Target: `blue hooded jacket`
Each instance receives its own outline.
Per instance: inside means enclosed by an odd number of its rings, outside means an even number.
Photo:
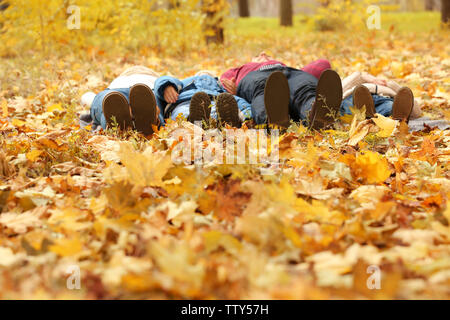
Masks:
[[[164,76],[157,79],[154,91],[160,108],[165,118],[168,118],[173,108],[168,108],[168,104],[164,99],[164,91],[169,86],[173,86],[179,94],[178,100],[175,105],[190,101],[195,94],[199,92],[204,92],[210,96],[215,97],[223,93],[227,92],[220,83],[218,79],[208,75],[201,75],[188,78],[184,80],[180,80],[170,76]],[[235,96],[234,96],[238,104],[239,109],[246,119],[251,119],[251,106],[245,99]],[[212,112],[215,113],[214,106]]]

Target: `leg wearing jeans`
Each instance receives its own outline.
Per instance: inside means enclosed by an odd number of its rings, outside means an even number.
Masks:
[[[103,101],[106,95],[112,92],[116,92],[123,95],[127,100],[129,103],[129,95],[130,89],[128,88],[123,88],[121,89],[107,89],[103,91],[96,95],[91,106],[90,113],[93,120],[94,125],[101,125],[102,129],[106,129],[106,119],[103,113]]]
[[[379,96],[381,95],[372,94],[372,96],[374,100],[376,113],[380,114],[384,116],[388,117],[392,115],[393,99],[389,97]],[[353,95],[350,95],[350,96],[343,100],[342,104],[341,105],[341,113],[344,114],[351,114],[350,107],[354,107],[353,99]]]
[[[184,102],[175,107],[170,116],[171,119],[175,121],[179,115],[183,116],[183,118],[188,119],[190,114],[190,101],[186,102]],[[215,105],[216,103],[213,99],[211,102],[212,105],[211,110],[211,118],[213,119],[217,119],[217,114]]]
[[[90,111],[91,118],[93,119],[93,124],[98,126],[99,125],[104,129],[106,129],[106,119],[103,113],[103,101],[106,95],[112,92],[116,92],[123,95],[129,103],[130,101],[129,96],[130,92],[130,88],[110,89],[109,88],[96,95],[92,103]],[[164,125],[164,118],[161,112],[158,115],[159,120],[161,125]]]
[[[341,106],[341,110],[340,110],[342,115],[351,114],[352,114],[350,108],[354,106],[353,101],[353,95],[348,96],[350,97],[345,98],[342,102]]]
[[[315,96],[310,97],[306,99],[303,99],[303,102],[297,103],[296,106],[295,110],[299,110],[299,120],[303,122],[304,123],[309,119],[309,115],[313,105],[315,101]]]
[[[392,115],[392,114],[394,99],[391,98],[378,95],[372,95],[374,100],[376,113],[380,114],[386,117],[388,117]]]
[[[241,81],[238,87],[237,97],[238,96],[242,98],[251,103],[251,107],[252,117],[257,125],[265,124],[267,120],[267,116],[265,107],[264,94],[266,82],[271,73],[280,69],[275,69],[273,70],[255,71],[250,73],[245,77]]]
[[[307,120],[310,112],[315,101],[317,82],[318,82],[316,78],[308,73],[299,70],[293,69],[287,69],[286,74],[289,83],[291,99],[290,108],[290,116],[294,121]]]
[[[259,94],[256,95],[253,99],[251,103],[251,106],[252,116],[256,123],[256,124],[260,125],[261,124],[265,124],[267,120],[267,115],[265,107],[264,96],[264,90],[260,90]]]

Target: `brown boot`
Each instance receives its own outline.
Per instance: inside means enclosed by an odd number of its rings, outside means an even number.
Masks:
[[[103,100],[102,108],[107,124],[107,128],[110,128],[117,124],[120,130],[125,131],[133,127],[132,118],[130,113],[130,109],[129,104],[125,96],[120,93],[116,92],[112,92],[107,94]]]
[[[335,71],[328,69],[323,72],[317,85],[316,92],[316,99],[311,110],[309,119],[310,121],[310,128],[318,130],[330,127],[335,121],[339,115],[343,93],[341,79],[339,75]]]
[[[138,84],[133,86],[130,90],[130,102],[131,110],[134,120],[136,130],[146,136],[150,135],[154,133],[153,126],[159,126],[159,121],[158,117],[159,109],[157,106],[156,99],[154,95],[152,90],[147,86],[143,84]]]
[[[233,127],[238,128],[242,125],[239,116],[239,110],[238,105],[234,96],[228,93],[223,93],[218,96],[217,101],[217,105],[216,103],[217,109],[218,117],[220,121],[229,125]]]
[[[289,106],[290,100],[290,93],[289,84],[287,79],[285,75],[280,71],[276,71],[271,74],[268,78],[266,82],[264,94],[264,100],[267,117],[269,125],[275,125],[286,128],[290,126]]]
[[[190,110],[188,120],[193,123],[198,122],[208,122],[210,118],[211,110],[210,105],[211,107],[211,99],[207,93],[201,92],[197,92],[192,98],[190,104]]]
[[[414,105],[414,96],[412,90],[406,87],[402,87],[398,92],[394,100],[393,109],[393,119],[402,121],[404,120],[409,121],[410,116],[412,112]]]
[[[357,109],[361,110],[365,105],[366,108],[366,118],[373,118],[375,115],[375,106],[374,101],[372,95],[367,87],[362,85],[358,85],[355,89],[353,93],[353,99],[354,105]]]

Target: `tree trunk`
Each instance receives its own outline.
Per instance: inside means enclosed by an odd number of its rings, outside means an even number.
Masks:
[[[168,7],[169,10],[173,10],[174,9],[179,8],[180,4],[180,2],[176,0],[169,0]]]
[[[250,17],[249,2],[248,0],[239,0],[239,16],[242,17]]]
[[[434,0],[425,0],[425,10],[428,11],[433,11],[434,7]]]
[[[206,16],[203,27],[205,33],[205,37],[207,44],[224,44],[224,35],[223,18],[220,14],[221,6],[216,3],[217,0],[202,0],[202,11]]]
[[[281,26],[293,26],[293,9],[292,0],[280,0],[280,20]]]
[[[0,0],[0,11],[6,10],[9,6],[9,3],[5,2],[2,0]]]
[[[450,26],[450,0],[442,0],[442,10],[441,8],[442,16],[442,23],[448,27]]]

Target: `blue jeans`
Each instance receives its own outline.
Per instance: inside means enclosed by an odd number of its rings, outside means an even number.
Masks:
[[[182,116],[186,119],[188,119],[190,112],[190,101],[182,103],[181,104],[175,107],[170,116],[171,120],[176,120],[178,116]],[[215,105],[216,103],[213,99],[211,102],[211,118],[216,119],[217,119],[217,114]]]
[[[175,108],[172,112],[170,116],[172,120],[176,120],[179,115],[183,116],[186,119],[188,119],[190,112],[190,103],[188,102],[186,103],[182,103],[176,107]],[[301,109],[301,116],[305,124],[308,115],[316,98],[313,97],[308,100],[307,101]],[[216,102],[214,100],[210,103],[212,104],[211,111],[211,118],[216,119],[217,119],[216,105],[215,107]]]
[[[130,102],[129,97],[130,92],[130,88],[110,89],[108,88],[101,92],[96,95],[91,106],[90,113],[93,120],[94,125],[100,125],[104,129],[106,129],[106,123],[107,125],[106,119],[103,113],[103,101],[106,95],[112,92],[116,92],[123,95],[127,99],[128,103]],[[163,124],[164,120],[160,112],[159,117],[160,123]]]
[[[386,117],[388,117],[392,115],[393,102],[394,100],[393,98],[381,96],[380,95],[372,94],[372,96],[374,100],[376,113],[380,114]],[[353,95],[350,95],[350,96],[343,100],[342,104],[341,105],[341,113],[344,114],[351,114],[350,107],[354,107],[353,99]]]

